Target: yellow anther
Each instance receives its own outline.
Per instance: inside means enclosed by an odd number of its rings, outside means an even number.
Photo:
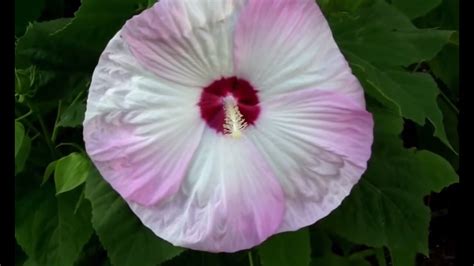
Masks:
[[[242,114],[240,112],[235,100],[233,99],[226,99],[224,102],[225,119],[223,127],[224,129],[224,134],[230,135],[234,138],[240,138],[242,134],[242,130],[246,128],[247,124],[244,119]]]

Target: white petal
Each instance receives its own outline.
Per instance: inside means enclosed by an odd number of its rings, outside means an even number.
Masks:
[[[214,130],[208,128],[193,160],[190,170],[182,187],[178,193],[168,201],[153,207],[144,207],[134,203],[130,203],[131,208],[140,218],[144,224],[150,228],[159,236],[174,244],[194,249],[216,252],[232,252],[253,247],[259,244],[275,232],[280,225],[284,210],[284,203],[281,189],[267,163],[260,155],[252,144],[245,138],[235,139],[216,134]]]
[[[313,89],[307,89],[278,96],[262,103],[262,112],[255,127],[249,128],[246,133],[257,146],[271,166],[284,190],[286,202],[286,210],[284,219],[279,232],[295,230],[311,224],[324,217],[331,211],[336,208],[349,193],[354,184],[357,183],[366,168],[371,151],[373,123],[371,115],[351,99],[345,96]]]
[[[131,54],[118,33],[111,41],[101,57],[92,79],[84,124],[84,138],[88,154],[103,176],[125,199],[132,200],[146,205],[150,205],[174,194],[179,188],[186,172],[193,153],[200,141],[205,125],[200,116],[197,104],[200,94],[200,89],[178,86],[156,78],[153,74],[143,69]]]
[[[136,16],[127,22],[123,30],[123,35],[130,47],[132,52],[144,66],[160,77],[181,84],[203,87],[222,76],[230,76],[233,70],[232,55],[232,34],[235,22],[236,11],[240,8],[243,0],[218,1],[212,0],[161,0],[151,8]]]
[[[248,4],[242,10],[237,23],[234,49],[235,71],[238,76],[251,82],[260,92],[260,96],[263,101],[275,95],[294,90],[309,88],[317,88],[321,90],[333,91],[347,95],[355,100],[360,106],[364,106],[364,96],[360,84],[352,74],[351,70],[333,38],[327,22],[314,0],[288,0],[282,1],[260,0],[249,0]]]

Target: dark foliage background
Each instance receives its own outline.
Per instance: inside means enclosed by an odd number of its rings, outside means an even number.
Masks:
[[[127,19],[155,2],[149,0],[15,0],[15,36],[16,40],[15,65],[15,171],[16,265],[45,265],[49,266],[86,265],[194,265],[261,265],[265,266],[336,265],[454,265],[456,244],[454,233],[456,222],[452,214],[453,200],[458,193],[457,176],[458,163],[459,49],[459,0],[319,0],[337,42],[366,91],[368,108],[375,116],[375,139],[373,155],[366,174],[341,206],[326,218],[309,227],[296,232],[277,235],[254,249],[233,254],[213,254],[176,248],[158,238],[142,225],[116,193],[101,179],[83,150],[82,129],[88,85],[98,58],[108,41]]]

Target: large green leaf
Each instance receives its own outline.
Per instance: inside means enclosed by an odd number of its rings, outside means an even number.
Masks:
[[[79,10],[75,13],[75,17],[71,19],[59,19],[46,22],[36,23],[29,27],[23,37],[18,40],[16,51],[16,64],[18,68],[25,68],[32,64],[45,68],[66,71],[72,70],[91,73],[97,62],[99,56],[108,42],[127,20],[147,6],[147,0],[105,0],[101,1],[89,0],[83,0]]]
[[[459,59],[459,46],[453,42],[445,46],[445,48],[432,60],[429,63],[430,68],[435,76],[443,81],[451,91],[450,99],[454,99],[457,101],[459,97],[459,68],[460,64]]]
[[[429,62],[429,66],[435,76],[443,81],[451,90],[451,95],[447,95],[449,96],[457,101],[459,95],[458,91],[459,83],[459,35],[457,32],[451,36],[448,44],[440,52],[434,59]],[[459,0],[444,0],[441,5],[426,16],[417,20],[416,24],[426,28],[435,28],[459,31]]]
[[[311,266],[370,266],[370,264],[365,260],[361,258],[357,258],[353,259],[346,257],[338,256],[334,254],[330,253],[329,253],[325,255],[325,256],[312,259],[311,264]],[[289,264],[287,265],[291,265],[293,264]]]
[[[56,188],[56,194],[60,194],[71,190],[77,187],[86,181],[88,176],[93,169],[90,162],[83,154],[79,153],[72,153],[54,162],[55,167],[54,176]]]
[[[394,6],[395,6],[403,12],[409,17],[412,19],[415,18],[422,16],[426,14],[430,11],[435,8],[440,4],[441,4],[442,0],[393,0],[392,2]]]
[[[62,43],[53,37],[55,33],[62,30],[72,19],[66,18],[62,18],[45,22],[34,23],[29,26],[23,36],[17,40],[15,52],[15,64],[17,68],[27,68],[33,65],[48,65],[64,66],[70,55],[65,47],[62,47]],[[78,58],[74,61],[71,61],[71,64],[76,63],[83,58]]]
[[[29,26],[26,33],[17,41],[15,62],[16,66],[16,91],[17,93],[34,99],[35,104],[47,102],[53,102],[55,105],[59,99],[64,101],[81,91],[85,90],[90,78],[90,74],[96,62],[96,58],[92,58],[83,55],[88,51],[79,51],[67,44],[75,42],[73,40],[63,41],[57,38],[55,34],[63,29],[70,21],[70,19],[58,19],[46,22],[36,23]]]
[[[421,27],[428,28],[436,28],[452,30],[459,31],[459,19],[460,5],[459,7],[460,0],[443,0],[441,4],[427,15],[416,19],[415,23]]]
[[[16,159],[18,155],[24,142],[25,136],[25,130],[23,125],[19,122],[15,121],[15,157]]]
[[[47,101],[63,99],[71,95],[77,95],[78,90],[85,90],[90,80],[90,76],[97,63],[98,58],[108,42],[124,23],[128,19],[146,6],[147,1],[132,1],[114,0],[100,1],[84,0],[80,8],[72,19],[63,18],[45,22],[35,23],[29,26],[24,36],[18,39],[16,47],[16,68],[20,70],[35,66],[38,81],[33,90],[37,92],[36,101],[42,100]],[[72,125],[65,120],[65,124]],[[74,121],[73,125],[78,126]]]
[[[369,266],[368,262],[364,258],[367,251],[374,251],[370,249],[350,254],[355,245],[342,238],[334,236],[332,240],[326,231],[322,230],[321,227],[316,226],[311,229],[311,239],[312,253],[311,266],[359,266]],[[339,247],[343,254],[335,254],[333,247],[335,243]]]
[[[371,90],[366,86],[367,92],[376,98],[381,98],[381,95],[397,106],[398,110],[403,117],[410,119],[423,126],[428,119],[435,127],[434,135],[439,138],[442,142],[454,151],[447,138],[443,122],[443,115],[437,104],[437,98],[440,92],[432,77],[427,74],[421,73],[411,73],[402,71],[379,68],[358,56],[348,52],[347,57],[353,66],[354,71],[359,77],[363,77],[364,81],[370,84],[376,91]]]
[[[459,151],[459,139],[458,126],[459,128],[458,119],[458,113],[454,106],[450,104],[448,100],[441,98],[438,102],[443,114],[444,119],[443,119],[445,127],[447,132],[447,136],[455,151]],[[457,166],[459,159],[457,155],[456,158],[451,158],[457,163],[454,163],[455,169],[459,168]]]
[[[70,24],[62,31],[58,33],[55,37],[62,41],[69,41],[75,43],[67,43],[77,49],[91,52],[87,57],[96,59],[100,54],[110,40],[124,24],[126,20],[137,14],[145,8],[148,4],[148,0],[103,0],[99,1],[93,0],[82,0],[81,5]]]
[[[330,22],[335,38],[356,74],[363,84],[370,84],[364,87],[368,93],[390,107],[395,106],[401,114],[423,126],[428,119],[434,125],[435,129],[434,135],[441,139],[448,147],[452,149],[445,132],[442,114],[437,105],[437,97],[439,90],[436,84],[428,75],[415,73],[402,72],[400,67],[433,59],[449,40],[453,32],[428,29],[417,29],[406,16],[384,1],[376,1],[373,5],[358,9],[355,13],[348,15],[333,14],[330,18]]]
[[[407,66],[411,64],[429,60],[433,58],[443,47],[448,41],[453,31],[447,31],[428,29],[417,29],[406,16],[388,4],[383,1],[376,1],[376,3],[368,7],[363,7],[353,13],[337,13],[329,15],[330,25],[337,43],[344,53],[350,52],[376,65],[391,66]]]
[[[23,170],[30,151],[31,141],[31,140],[26,134],[24,127],[20,122],[16,121],[15,122],[15,175]]]
[[[447,147],[441,142],[437,139],[434,139],[432,136],[433,129],[432,125],[428,124],[423,127],[418,127],[416,130],[417,147],[420,149],[425,149],[441,155],[450,162],[454,169],[458,170],[459,166],[459,156]],[[448,101],[443,97],[438,98],[438,103],[443,113],[443,120],[447,133],[448,138],[453,147],[454,151],[459,151],[458,121],[458,114],[453,105],[448,103]]]
[[[399,71],[387,71],[386,74],[388,78],[394,82],[394,84],[387,82],[387,85],[382,87],[384,91],[390,98],[399,103],[404,117],[411,119],[421,125],[424,125],[426,119],[428,119],[435,127],[434,135],[439,138],[449,147],[452,147],[447,138],[443,121],[443,115],[437,104],[437,99],[440,92],[434,80],[430,75],[422,73],[411,73]],[[396,86],[398,87],[392,87],[391,85]]]
[[[172,258],[182,252],[182,249],[175,247],[159,238],[141,223],[138,218],[134,215],[125,202],[101,177],[96,170],[87,178],[85,196],[92,204],[92,224],[100,240],[107,252],[111,261],[114,266],[156,266],[163,262]]]
[[[92,234],[92,229],[90,221],[91,215],[90,203],[84,200],[75,213],[75,207],[80,194],[80,189],[63,194],[56,198],[54,195],[54,188],[50,185],[46,185],[40,189],[37,188],[26,193],[16,200],[15,211],[15,236],[17,241],[24,251],[29,256],[24,265],[72,266],[77,259],[83,247]]]
[[[375,142],[371,159],[366,173],[342,205],[323,221],[322,226],[331,230],[353,242],[364,244],[375,247],[388,246],[392,254],[393,266],[405,266],[414,265],[414,258],[417,251],[428,255],[428,230],[430,218],[429,209],[423,203],[423,197],[433,191],[438,192],[445,187],[457,181],[458,177],[448,162],[441,157],[428,151],[420,151],[404,149],[398,137],[402,127],[402,120],[396,115],[374,110],[375,126]]]
[[[33,1],[25,0],[15,0],[15,36],[21,36],[24,32],[29,22],[36,20],[41,14],[41,12],[44,7],[44,0],[37,0]]]
[[[272,237],[257,248],[263,266],[308,266],[310,261],[311,255],[310,239],[308,229],[301,229],[300,231],[283,233]]]
[[[375,1],[373,0],[316,0],[316,1],[324,13],[328,14],[336,12],[353,12],[360,8],[362,6],[366,6],[371,4]]]

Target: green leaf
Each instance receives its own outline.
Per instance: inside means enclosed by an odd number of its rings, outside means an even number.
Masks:
[[[129,18],[136,14],[148,5],[149,0],[104,0],[100,1],[90,0],[82,0],[81,5],[74,18],[65,30],[61,31],[55,37],[64,42],[69,41],[75,43],[68,43],[68,45],[73,46],[78,50],[90,51],[89,57],[95,59],[99,56],[111,38],[113,37]],[[75,37],[80,35],[80,39]]]
[[[78,102],[69,106],[64,112],[61,116],[57,126],[66,127],[77,127],[82,126],[86,109],[86,105],[84,103]]]
[[[441,111],[442,109],[443,115],[443,119],[445,127],[447,132],[447,136],[449,140],[452,144],[455,151],[459,151],[459,139],[458,126],[459,128],[458,121],[458,112],[456,112],[451,104],[449,104],[448,100],[442,98],[438,101]]]
[[[436,28],[452,30],[459,31],[459,13],[460,11],[459,0],[443,0],[441,5],[440,5],[425,16],[416,19],[415,23],[421,27],[428,28]]]
[[[428,120],[434,125],[435,129],[434,135],[438,137],[445,145],[455,152],[447,138],[443,123],[442,114],[437,105],[437,98],[439,90],[435,82],[427,75],[418,73],[414,74],[399,71],[400,66],[407,66],[411,64],[431,60],[443,47],[448,41],[452,33],[451,31],[430,30],[421,30],[416,28],[405,15],[383,1],[377,1],[373,6],[361,8],[352,15],[334,16],[330,20],[336,40],[349,61],[354,71],[368,93],[387,106],[391,108],[395,107],[401,115],[422,125]]]
[[[24,127],[20,122],[16,121],[15,122],[15,175],[19,173],[24,169],[25,163],[27,159],[30,152],[31,140],[26,134]]]
[[[311,253],[312,257],[321,257],[325,255],[326,253],[331,252],[332,246],[332,242],[330,237],[326,231],[321,229],[319,226],[314,226],[310,227],[310,239],[312,252]]]
[[[17,158],[19,152],[24,141],[25,135],[25,130],[23,125],[19,122],[15,121],[15,158]]]
[[[370,264],[365,260],[361,258],[353,259],[348,258],[346,257],[338,256],[332,253],[329,253],[322,257],[313,258],[311,262],[311,266],[370,266]]]
[[[118,0],[105,0],[101,1],[89,0],[83,0],[79,9],[75,14],[74,18],[52,20],[47,22],[35,23],[28,28],[24,36],[18,40],[16,50],[16,66],[19,68],[25,68],[31,65],[36,65],[45,70],[49,70],[53,69],[64,72],[73,70],[83,72],[92,73],[98,58],[109,41],[118,31],[124,24],[126,20],[145,8],[148,4],[148,0],[132,0],[128,1]]]
[[[91,212],[89,202],[84,201],[76,213],[73,212],[80,191],[73,191],[63,194],[56,198],[54,195],[54,189],[51,184],[24,194],[22,198],[16,200],[15,211],[15,236],[18,243],[29,257],[24,265],[72,266],[77,259],[83,247],[92,234],[92,229],[90,221]]]
[[[33,85],[36,74],[36,68],[33,66],[31,66],[26,69],[16,69],[15,67],[15,92],[21,95],[25,95],[29,93]]]
[[[155,0],[147,0],[147,8],[150,8],[151,7],[159,1]]]
[[[432,125],[428,124],[423,127],[416,128],[416,132],[417,146],[420,149],[425,149],[441,155],[450,162],[454,169],[458,170],[459,166],[459,156],[451,150],[447,148],[444,144],[437,139],[434,139],[432,135],[434,130]],[[459,151],[458,126],[458,113],[454,110],[452,105],[448,104],[444,97],[438,98],[438,103],[443,113],[443,119],[444,125],[446,129],[448,138],[453,147],[454,151]]]
[[[60,159],[55,163],[55,169],[54,176],[56,188],[56,195],[72,190],[85,182],[91,170],[91,164],[87,158],[83,155],[79,153],[72,153],[67,156]]]
[[[33,1],[25,0],[15,0],[15,36],[21,36],[24,32],[28,23],[37,19],[41,14],[41,12],[44,7],[44,0],[37,0]]]
[[[424,15],[441,4],[442,0],[393,0],[392,2],[394,6],[395,6],[404,13],[410,18],[413,19]]]
[[[56,168],[57,160],[48,164],[48,165],[45,170],[43,177],[42,185],[46,183],[50,177],[54,172]]]
[[[97,171],[93,171],[88,178],[86,184],[85,196],[92,204],[92,224],[102,244],[106,250],[111,261],[114,266],[155,266],[174,257],[182,252],[182,249],[175,247],[159,238],[150,230],[144,226],[128,207],[126,203],[101,177]]]
[[[451,91],[452,97],[457,100],[459,97],[459,46],[454,43],[450,43],[445,46],[443,50],[432,60],[429,63],[430,68],[435,76],[443,81]]]
[[[357,12],[350,14],[334,14],[329,17],[330,25],[335,38],[343,53],[351,53],[356,55],[373,64],[388,66],[406,66],[428,60],[432,59],[443,47],[449,40],[452,31],[448,31],[425,29],[417,29],[405,15],[383,1],[378,1],[373,6],[361,8]]]
[[[447,138],[443,122],[443,115],[438,106],[437,99],[440,92],[435,82],[430,75],[422,73],[410,73],[399,71],[386,71],[387,77],[394,81],[393,85],[397,84],[398,87],[385,86],[387,95],[399,104],[404,117],[411,119],[421,125],[424,125],[426,118],[435,126],[434,136],[438,137],[441,141],[454,151]]]
[[[364,72],[364,77],[365,81],[371,84],[376,91],[367,90],[368,93],[373,95],[373,97],[380,99],[381,95],[397,106],[400,114],[404,117],[412,120],[421,125],[424,125],[427,119],[434,125],[435,129],[434,135],[440,139],[445,145],[455,152],[447,138],[443,122],[443,116],[437,104],[437,98],[439,94],[439,90],[436,84],[430,75],[422,73],[411,73],[395,70],[386,70],[378,68],[367,61],[351,53],[347,53],[348,58],[353,64],[357,66],[358,70]]]
[[[323,227],[332,231],[353,242],[375,247],[389,246],[394,266],[405,266],[414,265],[416,252],[428,255],[428,232],[430,217],[430,211],[423,203],[423,197],[433,191],[438,192],[445,187],[457,181],[458,177],[449,163],[441,157],[428,151],[405,150],[398,136],[402,126],[402,120],[395,115],[377,110],[372,110],[375,121],[375,142],[371,159],[367,171],[348,197],[344,200],[342,205],[322,222]]]
[[[359,253],[355,253],[349,256],[349,254],[355,245],[340,237],[332,236],[333,240],[332,241],[326,231],[322,230],[319,226],[316,226],[311,228],[312,257],[310,266],[337,266],[341,265],[360,266],[369,266],[368,262],[363,259],[368,255],[364,255],[367,251],[371,252],[373,250],[366,250]],[[338,255],[333,252],[333,242],[340,248],[343,254],[342,255]]]
[[[84,50],[79,51],[69,44],[75,41],[71,37],[67,42],[57,38],[55,34],[63,30],[71,20],[69,19],[59,19],[46,22],[36,23],[29,26],[25,35],[18,39],[15,52],[16,76],[16,89],[17,93],[31,98],[35,104],[52,103],[56,105],[58,100],[66,101],[68,98],[78,94],[80,90],[85,90],[90,80],[90,74],[98,59],[83,55],[88,53]]]
[[[263,266],[308,266],[310,261],[311,253],[309,233],[307,229],[302,229],[295,232],[287,232],[272,237],[257,248]]]
[[[53,34],[64,28],[72,19],[67,18],[58,19],[44,22],[30,24],[23,36],[17,40],[15,52],[15,64],[17,68],[27,68],[33,65],[40,65],[45,62],[49,64],[53,64],[64,65],[65,60],[69,55],[64,48],[61,43],[54,39]],[[70,61],[76,63],[82,58],[78,58],[74,61]]]
[[[375,1],[373,0],[316,0],[318,4],[326,15],[327,14],[338,12],[353,12],[358,9],[362,6],[366,6],[369,5]]]

